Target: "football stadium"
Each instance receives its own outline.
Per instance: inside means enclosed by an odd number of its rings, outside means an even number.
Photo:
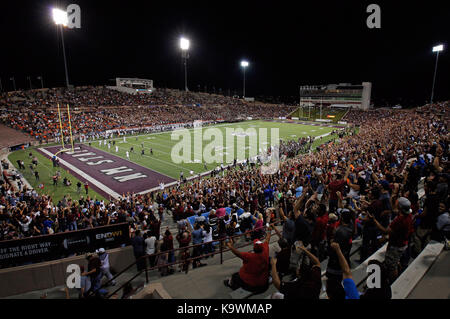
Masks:
[[[46,55],[26,58],[18,53],[23,44],[18,39],[4,55],[11,63],[0,74],[0,219],[0,299],[127,299],[228,300],[248,306],[241,313],[271,313],[273,299],[321,300],[370,299],[449,299],[450,288],[450,242],[448,132],[450,106],[447,45],[443,33],[437,32],[431,46],[411,47],[419,75],[430,79],[413,80],[406,61],[396,61],[394,66],[406,71],[390,80],[378,70],[381,64],[394,73],[389,57],[376,52],[368,53],[367,59],[377,56],[378,66],[360,69],[353,56],[328,64],[321,58],[333,55],[322,51],[318,57],[301,52],[315,63],[294,75],[298,63],[281,75],[270,62],[282,56],[268,48],[268,56],[260,46],[240,40],[226,48],[204,30],[210,27],[220,36],[222,31],[218,15],[216,25],[192,8],[178,9],[189,17],[165,40],[169,17],[164,15],[166,6],[154,7],[153,22],[129,18],[127,14],[139,14],[122,4],[104,9],[111,15],[120,11],[131,26],[116,25],[104,17],[98,24],[112,28],[114,36],[101,29],[91,15],[102,8],[97,1],[70,3],[49,1],[36,7],[27,4],[24,18],[45,15],[44,37],[25,36],[30,43],[41,43]],[[149,45],[137,42],[132,27],[146,28],[151,25],[153,45],[148,59],[142,59]],[[219,310],[187,303],[173,311],[179,314],[219,315]],[[77,46],[83,41],[94,41],[92,34],[105,36],[87,52]],[[384,41],[369,35],[360,45],[366,48]],[[364,7],[364,30],[380,22],[375,18],[370,24]],[[128,49],[110,50],[112,39]],[[260,12],[263,17],[279,7],[273,6]],[[43,21],[30,19],[26,24],[32,28]],[[247,21],[235,23],[250,30],[253,24]],[[325,35],[307,34],[314,43]],[[399,10],[391,4],[380,12]],[[238,310],[222,306],[222,314]],[[344,9],[359,12],[353,5],[346,4]],[[264,301],[251,309],[253,299]],[[236,71],[230,67],[225,61],[234,61]],[[10,3],[7,10],[14,11],[17,5]],[[311,4],[311,12],[322,10]],[[380,6],[371,7],[375,15]],[[350,28],[351,19],[342,28]],[[339,41],[335,53],[339,57]]]

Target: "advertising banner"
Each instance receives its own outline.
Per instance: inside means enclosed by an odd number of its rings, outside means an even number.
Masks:
[[[129,242],[129,230],[127,222],[119,224],[104,226],[76,231],[72,231],[15,240],[0,241],[0,267],[4,268],[24,263],[33,262],[31,263],[46,261],[63,258],[75,254],[80,254],[94,251],[99,248],[109,249],[118,247]]]

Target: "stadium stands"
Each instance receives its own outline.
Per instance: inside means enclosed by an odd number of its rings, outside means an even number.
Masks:
[[[326,261],[325,271],[327,280],[328,298],[344,298],[346,291],[333,283],[342,281],[343,268],[330,244],[336,241],[349,263],[353,240],[362,239],[359,251],[360,263],[369,262],[369,256],[377,256],[386,269],[390,286],[408,266],[411,260],[418,256],[431,240],[443,242],[448,234],[448,226],[439,226],[438,219],[448,219],[448,123],[449,101],[410,110],[349,111],[343,120],[361,127],[358,133],[350,132],[308,154],[292,154],[281,163],[279,171],[272,175],[261,174],[258,166],[240,165],[230,168],[226,175],[200,179],[144,195],[127,194],[122,198],[108,202],[96,201],[88,197],[80,202],[66,198],[55,204],[49,196],[39,195],[26,188],[18,190],[4,180],[0,190],[1,240],[13,240],[41,235],[122,223],[128,223],[131,240],[137,259],[146,255],[135,252],[145,238],[137,238],[137,231],[146,232],[146,238],[155,238],[159,245],[150,240],[145,242],[155,253],[170,259],[172,249],[200,243],[200,248],[188,249],[171,260],[182,263],[190,257],[202,259],[202,255],[211,253],[209,243],[219,241],[249,229],[263,229],[264,224],[282,219],[282,236],[290,246],[300,241],[322,262]],[[197,119],[210,120],[234,120],[237,114],[242,117],[269,118],[285,115],[295,109],[247,104],[239,100],[196,93],[184,93],[172,90],[162,90],[154,96],[131,96],[102,88],[86,87],[74,91],[56,90],[17,93],[0,99],[7,112],[3,119],[5,124],[39,138],[52,138],[58,136],[54,113],[46,107],[62,100],[84,111],[74,114],[75,133],[91,134],[114,128],[136,127]],[[311,276],[312,258],[300,257],[301,273]],[[285,298],[298,298],[301,294],[301,285],[291,291],[280,289]],[[355,282],[367,275],[362,265],[353,272]],[[211,210],[228,210],[225,218],[211,218]],[[152,264],[142,266],[163,269],[165,264],[154,258]],[[419,200],[419,182],[424,181],[424,200]],[[300,148],[301,144],[286,144],[286,152]],[[322,278],[310,277],[314,285],[322,285]],[[264,238],[265,230],[250,239]],[[311,296],[318,299],[321,291]],[[290,280],[284,275],[285,284]]]

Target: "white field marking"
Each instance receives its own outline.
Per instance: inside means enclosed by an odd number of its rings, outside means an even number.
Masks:
[[[112,196],[117,199],[120,195],[108,187],[82,171],[76,167],[62,159],[62,158],[58,157],[58,158],[62,164],[87,180],[94,185],[103,190]],[[48,151],[43,148],[39,148],[39,150],[51,157],[55,155]]]
[[[158,145],[165,148],[172,149],[172,145],[173,147],[177,142],[170,144],[171,146],[161,144],[156,142],[152,142],[152,144],[157,145]],[[228,147],[216,146],[215,149],[218,150],[224,150],[228,149]],[[194,152],[191,153],[195,155],[202,155],[202,159],[204,155],[198,152],[195,152],[195,148],[194,147]],[[172,153],[161,151],[161,152],[169,155]],[[226,155],[229,153],[225,152],[221,154],[218,155],[223,156],[224,154]],[[202,145],[197,146],[201,148],[199,149],[203,149],[203,143]],[[138,146],[137,144],[129,143],[130,144]],[[150,143],[145,141],[144,141],[143,143]],[[248,148],[249,147],[245,148],[248,149]],[[269,144],[271,143],[266,143]],[[172,141],[171,139],[170,141]]]
[[[112,149],[111,151],[107,152],[109,154],[116,157],[123,159],[141,167],[145,169],[148,169],[165,176],[170,178],[172,179],[176,179],[172,177],[160,172],[144,166],[132,161],[128,158],[128,159],[123,158],[113,153]],[[134,143],[127,142],[127,144],[138,146],[137,144],[132,144]],[[90,146],[93,147],[106,152],[106,150],[102,150],[101,148],[97,148],[96,146]],[[123,149],[127,151],[127,149],[118,146],[119,149]],[[160,159],[159,161],[161,161]],[[166,163],[165,161],[164,163]]]
[[[50,167],[43,163],[41,163],[43,167],[44,166],[51,174],[48,175],[48,177],[52,178],[53,174],[52,170],[49,168]],[[74,190],[74,193],[76,191],[75,184],[74,183],[71,184],[70,187],[72,189]],[[46,159],[48,159],[49,161],[52,161],[49,159],[47,158]],[[30,186],[32,185],[29,182]],[[33,187],[31,187],[33,189]],[[42,155],[42,154],[41,154]],[[44,158],[45,158],[45,157]],[[59,157],[58,157],[59,158]],[[12,166],[13,166],[13,165]],[[19,171],[20,172],[20,171]],[[22,173],[22,172],[21,172]],[[23,175],[23,174],[22,175]],[[42,183],[43,184],[43,183]],[[67,187],[67,186],[66,186]]]
[[[144,153],[144,156],[148,157],[155,160],[159,161],[163,163],[171,165],[178,168],[182,168],[184,170],[189,172],[190,170],[183,167],[170,162],[161,160],[155,157],[156,156],[152,156],[146,155]],[[163,153],[170,155],[172,153],[170,153],[160,150],[157,151]],[[139,145],[132,143],[127,143],[129,144],[137,146],[139,146]],[[167,146],[160,144],[156,143],[152,143],[155,144],[160,145],[166,147],[168,147]],[[185,164],[189,164],[191,163],[187,163]],[[143,143],[145,143],[144,141]],[[163,175],[165,175],[164,173]]]
[[[172,149],[172,147],[176,145],[179,142],[177,141],[173,141],[176,143],[167,143],[170,145],[166,145],[155,142],[151,142],[153,143],[151,145],[155,144],[165,148]],[[203,154],[198,152],[195,152],[195,146],[194,148],[194,152],[191,154],[197,155],[201,155],[202,159],[203,158]],[[171,155],[171,152],[160,151],[166,154]],[[204,144],[200,145],[200,148],[203,149],[203,145]],[[170,142],[168,141],[173,142],[170,138],[169,141],[166,140],[166,142]],[[143,143],[149,143],[148,141],[144,141]],[[137,144],[132,144],[134,145],[136,145]],[[131,144],[133,143],[129,143]]]
[[[216,169],[215,167],[213,170],[202,172],[193,176],[187,177],[186,180],[189,181],[198,177],[199,174],[202,177],[208,175],[210,175],[212,171]],[[160,187],[159,186],[151,189],[145,190],[137,194],[142,195],[153,191],[157,191],[160,190]],[[179,181],[176,180],[176,181],[168,183],[169,184],[164,184],[164,188],[168,188],[177,185]],[[232,166],[233,162],[231,162],[224,166],[224,169],[228,169]],[[239,163],[239,164],[243,162],[243,160],[240,160],[236,162]]]
[[[292,137],[296,137],[298,135],[289,135]]]
[[[168,164],[182,169],[186,171],[190,171],[189,170],[175,164],[164,161],[156,158],[149,155],[145,155],[144,153],[144,156],[148,157],[161,162],[165,164]],[[158,171],[154,170],[153,171],[170,178],[176,180],[176,178],[172,177]],[[147,168],[137,163],[130,160],[129,161],[135,164],[144,168],[152,170],[151,168]],[[138,146],[137,144],[133,144],[133,143],[128,142],[126,143],[131,144],[137,146]],[[119,149],[124,149],[125,151],[125,148],[121,147],[119,147]],[[122,157],[112,154],[112,155],[122,158]]]
[[[126,138],[140,137],[144,136],[148,136],[164,134],[170,134],[177,130],[173,130],[171,131],[157,132],[153,133],[149,133],[145,134],[137,135],[126,136]],[[230,126],[236,124],[234,123],[227,123],[225,124],[220,124],[202,127],[203,128],[217,127],[226,126]],[[123,136],[119,137],[118,137],[111,139],[107,139],[110,140],[122,140],[123,138]],[[90,140],[91,142],[96,141],[98,141],[98,139],[93,139],[95,140]],[[186,129],[189,130],[193,130],[197,128],[189,128],[191,129]],[[100,140],[104,140],[104,138],[100,138]]]

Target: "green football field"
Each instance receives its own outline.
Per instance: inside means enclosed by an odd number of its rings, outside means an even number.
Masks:
[[[195,157],[200,155],[211,141],[203,141],[202,146],[194,147],[194,132],[190,128],[191,150],[190,154],[192,163],[174,163],[171,154],[174,147],[179,141],[171,139],[172,132],[156,133],[143,135],[127,136],[125,144],[122,137],[112,139],[118,147],[117,154],[113,145],[109,148],[102,143],[99,147],[99,141],[92,141],[91,146],[111,153],[126,159],[126,151],[130,151],[132,146],[135,152],[130,154],[130,161],[176,179],[180,176],[182,170],[185,176],[189,177],[192,170],[195,175],[215,168],[222,163],[226,163],[227,156],[231,157],[229,150],[219,147],[211,152],[211,154],[220,156],[220,160],[213,163],[206,163],[206,170],[204,162],[194,163]],[[39,194],[49,194],[57,203],[65,194],[76,200],[85,195],[83,188],[79,194],[76,188],[78,179],[62,168],[54,168],[50,159],[37,152],[35,148],[17,151],[10,154],[8,158],[17,169],[16,161],[20,159],[25,162],[26,170],[19,170],[24,177]],[[267,128],[267,144],[262,145],[262,139],[257,139],[257,154],[260,148],[270,146],[271,128],[277,129],[281,140],[296,140],[301,137],[312,136],[321,136],[329,133],[335,129],[329,127],[262,121],[244,121],[246,122],[221,124],[203,127],[203,135],[210,128],[216,128],[221,131],[223,147],[226,147],[226,135],[227,129],[242,129],[245,134],[241,134],[244,138],[244,157],[248,156],[251,150],[250,143],[252,130],[257,135],[252,138],[259,137],[259,128]],[[37,181],[29,168],[31,161],[28,156],[30,152],[38,158],[39,164],[37,168],[41,179]],[[52,186],[52,177],[58,169],[61,173],[61,180],[58,186]],[[313,148],[336,137],[329,135],[315,140]],[[65,176],[72,181],[72,186],[62,186],[62,180]],[[91,189],[89,195],[101,200],[105,198]],[[238,138],[234,136],[234,157],[237,157]],[[141,155],[142,143],[144,147],[144,155]],[[150,148],[153,148],[153,155],[150,154]],[[43,188],[38,187],[43,183]]]
[[[80,193],[78,193],[76,184],[80,180],[68,172],[62,167],[58,168],[53,167],[51,160],[41,154],[34,148],[31,148],[12,152],[8,157],[10,161],[21,174],[39,194],[51,195],[55,204],[66,195],[70,196],[74,200],[78,200],[82,196],[86,199],[86,195],[83,186]],[[38,158],[38,166],[33,169],[39,171],[39,180],[37,180],[29,167],[31,160],[29,157],[29,153]],[[92,189],[90,189],[88,195],[92,198],[100,200],[106,200],[103,196],[99,194]],[[61,180],[59,181],[57,186],[53,186],[53,177],[58,170],[61,174]],[[25,170],[19,170],[18,167],[17,160],[24,160]],[[68,186],[63,185],[64,176],[71,181],[72,185]]]
[[[182,170],[185,177],[189,177],[191,173],[198,174],[215,168],[221,164],[231,163],[234,158],[243,159],[237,156],[239,149],[246,159],[255,152],[259,154],[260,150],[271,145],[271,129],[278,129],[278,134],[281,140],[296,140],[301,137],[326,135],[335,129],[330,127],[262,121],[247,121],[238,123],[219,124],[214,126],[203,127],[203,143],[195,144],[194,129],[189,129],[191,147],[186,151],[189,155],[190,162],[184,161],[180,163],[173,160],[173,152],[180,140],[171,139],[173,132],[156,133],[144,135],[127,136],[125,143],[122,137],[110,139],[111,143],[110,148],[101,141],[92,141],[91,146],[127,159],[125,152],[129,151],[129,160],[143,166],[173,178],[178,179]],[[211,140],[205,140],[205,136],[210,128],[214,128],[220,130],[223,140],[219,140],[220,136],[213,139],[219,146],[212,144]],[[216,157],[213,163],[204,160],[205,148],[212,151],[206,153]],[[328,135],[316,140],[313,146],[319,145],[333,138]],[[238,132],[234,135],[227,136],[227,130],[242,128],[243,132]],[[237,136],[245,137],[244,151],[239,143]],[[232,138],[234,142],[234,151],[227,146],[227,140]],[[265,142],[260,134],[260,129],[266,129],[267,137]],[[257,146],[249,142],[253,136],[257,141]],[[150,147],[153,151],[153,156],[150,152]],[[115,146],[119,147],[116,153]],[[140,153],[144,148],[144,154]],[[115,145],[111,144],[114,139]],[[130,151],[133,146],[133,152]]]

